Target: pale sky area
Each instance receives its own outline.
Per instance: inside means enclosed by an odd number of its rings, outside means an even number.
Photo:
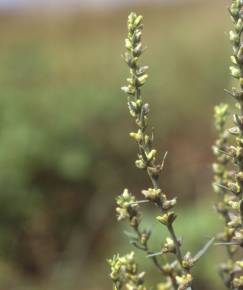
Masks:
[[[176,3],[192,1],[193,0],[0,0],[0,8],[13,8],[36,7],[42,7],[60,8],[64,6],[66,7],[69,6],[69,7],[74,6],[100,7],[105,6],[122,6],[130,4],[137,4],[142,2],[145,3],[149,3],[154,2],[159,4],[163,4],[165,3],[170,4],[174,4]]]

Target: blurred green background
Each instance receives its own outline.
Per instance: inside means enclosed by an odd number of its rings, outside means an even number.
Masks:
[[[162,154],[169,151],[161,182],[164,190],[179,198],[179,215],[176,225],[178,233],[183,236],[184,245],[183,250],[191,250],[195,253],[222,224],[213,209],[215,197],[211,187],[211,146],[215,136],[213,125],[213,106],[226,98],[222,90],[229,87],[230,80],[228,70],[230,47],[227,34],[230,27],[227,5],[229,1],[215,0],[173,5],[143,5],[118,9],[77,9],[71,13],[51,13],[47,11],[21,12],[5,11],[0,14],[0,241],[0,290],[98,290],[111,289],[106,258],[119,251],[122,255],[131,249],[123,231],[127,225],[116,223],[114,198],[126,187],[139,196],[140,189],[149,186],[147,176],[135,169],[136,147],[128,135],[134,126],[126,107],[126,99],[120,89],[129,73],[120,56],[123,52],[127,15],[132,9],[145,16],[144,44],[148,47],[142,61],[150,66],[149,79],[144,90],[144,97],[152,105],[151,123],[155,128],[156,146]],[[195,268],[195,284],[197,289],[207,289],[224,288],[217,276],[216,262],[223,259],[219,248],[213,247]],[[153,225],[154,247],[161,244],[166,235],[153,219],[158,213],[148,207],[145,222]],[[141,263],[147,270],[149,283],[160,280],[148,261],[138,253]]]

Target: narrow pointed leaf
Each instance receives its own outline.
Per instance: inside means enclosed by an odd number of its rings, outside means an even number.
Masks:
[[[124,232],[124,233],[127,237],[135,239],[137,239],[137,235],[131,232],[125,231]]]
[[[157,253],[152,253],[146,256],[148,258],[149,258],[157,256],[162,255],[162,252],[155,252]]]
[[[199,252],[195,255],[193,259],[194,259],[195,262],[201,258],[211,246],[215,240],[214,236],[213,238],[210,239]]]

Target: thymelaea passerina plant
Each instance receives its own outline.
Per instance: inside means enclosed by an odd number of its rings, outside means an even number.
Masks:
[[[243,44],[242,40],[243,22],[243,0],[232,0],[229,10],[233,25],[233,29],[229,32],[229,37],[232,44],[233,51],[231,57],[230,73],[236,82],[236,86],[230,91],[226,90],[235,100],[235,113],[232,114],[232,119],[234,124],[232,128],[225,128],[225,124],[227,112],[227,105],[222,105],[216,108],[216,123],[219,135],[214,147],[214,152],[217,158],[216,162],[213,166],[215,177],[214,187],[216,192],[221,196],[216,205],[218,212],[223,216],[225,223],[224,231],[219,234],[219,244],[225,246],[228,256],[227,260],[220,265],[220,273],[227,288],[230,289],[243,289],[243,264],[242,260],[239,256],[242,251],[243,243]]]
[[[148,66],[141,65],[139,61],[144,51],[141,40],[143,25],[143,17],[135,13],[131,13],[128,18],[128,35],[125,41],[126,51],[124,55],[124,59],[129,69],[129,74],[126,85],[122,87],[122,91],[127,95],[127,102],[130,115],[134,119],[136,126],[136,131],[130,133],[130,137],[137,143],[138,153],[135,162],[136,167],[140,170],[146,171],[152,185],[147,188],[140,191],[144,199],[137,201],[135,197],[128,189],[124,189],[123,193],[117,197],[117,207],[116,209],[118,221],[127,220],[133,231],[129,236],[131,237],[131,244],[145,253],[146,257],[150,259],[156,268],[161,273],[162,281],[156,288],[160,290],[180,290],[191,289],[193,280],[192,269],[197,261],[204,253],[212,243],[212,238],[196,255],[192,255],[189,251],[185,253],[182,250],[182,239],[176,235],[174,224],[176,219],[175,207],[177,202],[176,198],[169,199],[165,191],[160,187],[159,178],[164,165],[165,155],[162,161],[158,161],[158,153],[154,146],[154,136],[153,131],[149,129],[148,125],[150,109],[149,104],[143,100],[141,91],[148,78]],[[111,276],[113,283],[114,289],[118,290],[124,287],[129,290],[142,289],[146,289],[144,285],[144,272],[138,272],[136,262],[132,260],[133,266],[127,261],[127,257],[131,256],[134,260],[134,254],[132,253],[123,257],[116,255],[112,259],[108,260],[111,267]],[[167,229],[168,235],[158,250],[154,251],[150,250],[149,242],[151,235],[151,231],[142,227],[142,219],[141,206],[150,203],[159,210],[159,214],[156,218],[163,228]]]

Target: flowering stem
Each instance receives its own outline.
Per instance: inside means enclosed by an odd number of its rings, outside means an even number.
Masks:
[[[132,12],[128,18],[128,36],[125,40],[125,46],[127,50],[123,58],[128,65],[130,74],[127,80],[127,84],[121,88],[127,95],[127,100],[129,112],[132,117],[135,121],[137,128],[137,132],[131,132],[130,135],[136,142],[138,147],[138,159],[134,162],[137,168],[147,172],[149,178],[152,184],[152,187],[141,191],[146,200],[160,209],[161,215],[156,218],[168,231],[169,235],[163,244],[159,253],[163,255],[165,263],[161,264],[158,259],[158,255],[154,252],[150,251],[148,244],[150,236],[150,231],[140,229],[141,217],[141,213],[138,207],[146,201],[137,201],[134,196],[126,188],[121,195],[117,197],[117,208],[116,208],[118,220],[127,219],[135,232],[135,237],[133,234],[131,243],[140,250],[144,251],[153,262],[156,267],[165,277],[166,281],[159,284],[159,289],[174,290],[191,290],[193,277],[192,279],[191,270],[194,264],[206,251],[212,243],[211,239],[193,258],[189,251],[183,256],[181,250],[181,240],[177,238],[173,224],[176,218],[176,216],[173,210],[177,202],[176,198],[170,199],[161,189],[158,182],[164,163],[167,153],[163,157],[162,162],[157,162],[157,152],[153,147],[154,136],[153,131],[148,134],[148,121],[150,108],[149,104],[144,102],[141,95],[141,88],[145,83],[148,77],[147,71],[149,66],[141,66],[138,61],[144,50],[141,41],[143,25],[143,17]],[[168,254],[172,254],[175,260],[169,263]]]
[[[227,114],[227,105],[220,105],[215,108],[215,123],[219,136],[214,147],[214,153],[216,157],[216,161],[213,165],[215,185],[220,183],[220,186],[214,186],[214,190],[221,196],[216,204],[216,208],[219,214],[224,217],[225,225],[225,229],[223,233],[219,234],[219,240],[226,248],[228,254],[228,258],[227,262],[221,264],[220,273],[227,288],[236,290],[243,289],[243,263],[236,258],[234,254],[238,249],[242,248],[243,242],[243,150],[243,43],[242,39],[243,23],[243,0],[232,0],[229,10],[234,28],[230,31],[229,35],[233,50],[231,58],[231,63],[230,70],[232,77],[236,79],[238,83],[237,88],[232,87],[232,92],[226,91],[229,95],[233,96],[236,102],[237,113],[233,115],[234,127],[225,131],[225,125]]]
[[[176,256],[179,263],[183,268],[182,262],[183,260],[181,252],[179,243],[174,230],[173,225],[168,225],[167,228],[170,234],[172,239],[174,242],[176,249]]]
[[[183,266],[183,259],[180,247],[180,243],[177,238],[174,230],[173,223],[176,217],[173,212],[170,211],[176,203],[176,199],[168,200],[165,194],[163,194],[158,183],[159,177],[164,165],[165,154],[163,161],[159,164],[156,161],[156,157],[157,151],[153,147],[153,132],[150,137],[147,133],[149,109],[149,104],[143,102],[141,95],[141,88],[145,83],[148,76],[146,73],[148,66],[139,66],[138,59],[143,51],[141,41],[141,31],[143,27],[142,16],[131,13],[128,19],[128,37],[125,41],[125,45],[127,49],[124,58],[130,68],[130,78],[127,79],[129,85],[122,87],[122,90],[128,94],[128,106],[131,115],[135,120],[139,130],[135,133],[133,132],[129,134],[135,140],[138,145],[139,158],[135,163],[138,168],[144,170],[147,172],[152,184],[152,189],[150,188],[147,192],[143,191],[146,198],[160,207],[162,213],[168,220],[163,223],[167,228],[170,234],[175,250],[172,250],[181,268],[182,274],[190,273],[190,269],[185,270]],[[175,268],[169,273],[173,287],[186,287],[179,285],[175,278]],[[152,258],[156,266],[158,267],[158,261],[155,255]],[[151,195],[155,195],[157,195],[154,200],[151,200]],[[141,236],[141,234],[136,226],[138,236]],[[189,279],[187,282],[188,286],[192,283]],[[146,243],[145,245],[145,251],[148,251]],[[158,269],[162,269],[160,265]]]
[[[181,252],[180,245],[176,236],[175,231],[173,225],[173,223],[168,223],[166,226],[168,230],[175,245],[176,251],[176,256],[179,263],[183,268],[182,262],[183,260]],[[153,176],[150,172],[151,171],[147,170],[148,173],[153,185],[154,189],[158,189],[159,187],[158,182]],[[162,213],[164,213],[164,210],[162,206],[161,207]]]

